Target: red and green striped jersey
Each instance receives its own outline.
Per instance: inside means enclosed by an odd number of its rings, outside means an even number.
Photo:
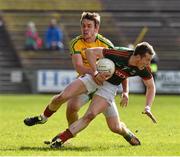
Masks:
[[[112,77],[109,79],[107,81],[115,85],[119,85],[125,79],[129,77],[138,76],[139,76],[143,79],[148,80],[146,79],[151,79],[152,77],[151,71],[149,66],[144,68],[143,70],[138,69],[136,66],[128,65],[128,62],[130,57],[133,53],[134,50],[128,48],[122,47],[116,47],[113,49],[103,49],[103,53],[104,57],[109,59],[113,61],[115,64],[115,71]]]

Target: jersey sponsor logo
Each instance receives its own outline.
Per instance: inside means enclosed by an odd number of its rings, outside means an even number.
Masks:
[[[128,74],[125,72],[119,69],[116,69],[115,71],[115,75],[116,75],[121,78],[124,79],[128,77]]]

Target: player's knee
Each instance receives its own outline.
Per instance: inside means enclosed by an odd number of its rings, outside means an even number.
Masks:
[[[59,103],[59,95],[55,95],[55,97],[54,95],[51,101],[52,103],[53,104],[55,105]]]
[[[63,92],[59,94],[54,96],[53,97],[51,102],[53,103],[51,104],[58,105],[63,102],[67,100],[67,95],[66,97],[65,92],[64,94]]]

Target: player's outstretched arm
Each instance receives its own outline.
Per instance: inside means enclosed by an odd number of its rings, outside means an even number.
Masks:
[[[129,85],[127,77],[122,83],[122,87],[123,91],[122,92],[120,106],[125,107],[127,107],[129,99]]]
[[[153,78],[152,78],[148,80],[144,80],[144,83],[146,87],[146,105],[144,111],[141,113],[145,114],[150,118],[151,118],[154,123],[157,123],[157,121],[155,117],[152,113],[151,111],[151,107],[155,97],[155,92],[156,92],[154,80]]]

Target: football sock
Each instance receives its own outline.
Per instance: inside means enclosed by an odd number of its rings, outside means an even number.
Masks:
[[[125,136],[124,134],[124,138],[128,141],[130,141],[133,135],[131,132],[128,132]]]
[[[47,121],[48,118],[43,114],[42,114],[39,116],[43,119],[41,120]]]
[[[53,113],[57,112],[55,111],[50,110],[48,106],[47,106],[45,110],[44,111],[43,115],[45,115],[43,116],[47,118],[50,117]]]
[[[60,138],[63,143],[69,139],[73,137],[73,134],[71,133],[69,129],[65,129],[67,130],[59,134],[59,136]]]

